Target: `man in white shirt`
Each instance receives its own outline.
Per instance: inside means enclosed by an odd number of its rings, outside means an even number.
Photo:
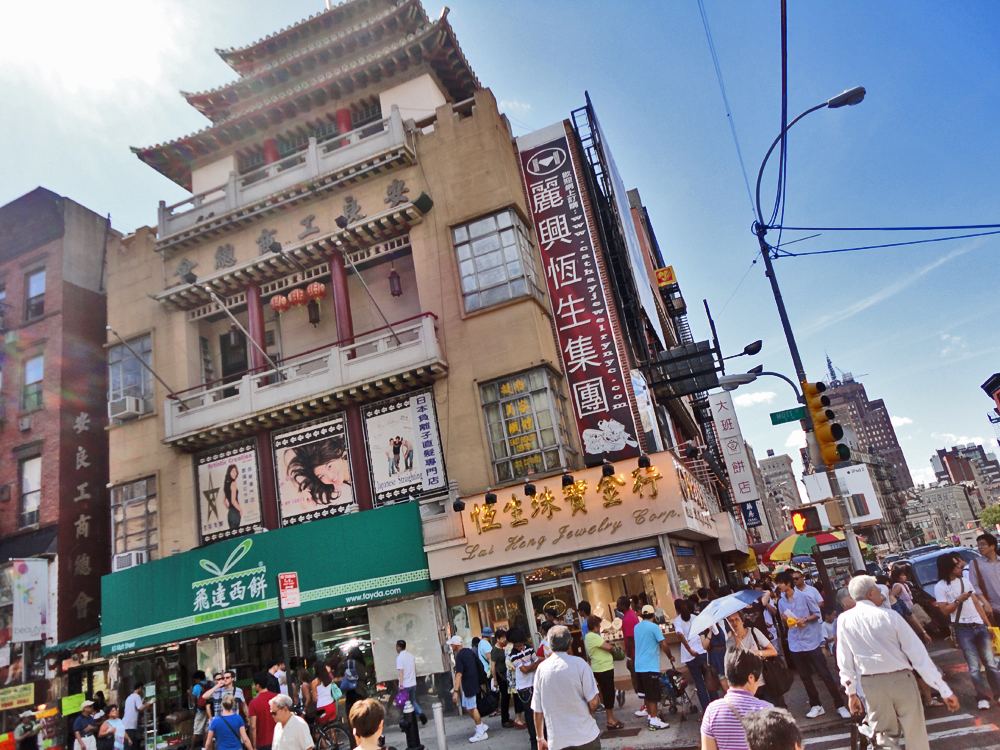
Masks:
[[[793,583],[796,589],[804,593],[817,604],[822,611],[824,604],[824,598],[816,588],[807,584],[803,573],[797,570],[791,569]]]
[[[994,696],[1000,706],[1000,671],[992,648],[991,637],[986,625],[986,614],[978,597],[969,583],[963,576],[965,562],[958,553],[952,552],[937,557],[938,580],[934,589],[935,598],[938,603],[940,612],[950,619],[957,639],[966,661],[975,689],[979,710],[990,709],[990,701],[987,696],[987,680]],[[986,672],[986,680],[983,679],[983,666]]]
[[[134,686],[133,691],[126,700],[124,705],[123,720],[123,726],[131,741],[132,747],[138,747],[138,723],[139,713],[143,711],[151,705],[149,702],[144,704],[140,695],[144,686],[142,682],[137,682]]]
[[[857,692],[858,681],[863,686],[868,706],[868,722],[877,733],[880,745],[899,747],[900,733],[905,737],[907,750],[929,750],[929,743],[920,693],[914,675],[914,670],[931,686],[938,689],[951,712],[959,708],[958,700],[931,659],[924,645],[906,622],[897,612],[880,608],[884,598],[874,577],[865,575],[853,577],[849,585],[849,594],[858,605],[839,615],[837,631],[838,642],[837,659],[841,682],[847,691],[850,709],[853,714],[865,713]]]
[[[419,717],[422,724],[426,725],[427,721],[426,716],[415,700],[416,686],[416,677],[415,658],[410,652],[406,651],[406,641],[401,639],[396,642],[397,657],[396,666],[399,683],[399,689],[406,692],[414,711]]]
[[[582,750],[600,750],[600,731],[593,715],[599,703],[599,695],[593,672],[584,660],[568,653],[572,638],[568,628],[562,625],[551,628],[548,637],[553,654],[537,668],[534,680],[534,693],[531,704],[537,737],[538,750],[562,750],[567,747]]]
[[[270,700],[269,704],[276,723],[274,730],[272,742],[272,750],[312,750],[314,744],[309,727],[305,720],[292,712],[292,702],[290,697],[286,695],[278,695]]]

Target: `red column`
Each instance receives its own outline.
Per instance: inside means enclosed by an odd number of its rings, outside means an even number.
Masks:
[[[270,530],[280,528],[280,523],[274,465],[274,454],[271,444],[269,430],[261,429],[255,435],[258,461],[260,471],[259,484],[264,526]]]
[[[252,284],[246,287],[246,295],[249,324],[248,329],[250,336],[257,346],[247,342],[251,369],[256,371],[269,368],[260,350],[266,350],[265,328],[262,295],[259,286]]]
[[[272,138],[264,141],[264,156],[265,164],[271,164],[277,162],[279,158],[278,140]]]
[[[338,134],[341,135],[350,132],[353,128],[350,108],[343,108],[336,111],[335,115],[338,129]],[[341,146],[347,145],[349,141],[341,141]]]
[[[338,249],[333,249],[330,265],[331,271],[331,282],[337,326],[338,339],[345,343],[352,342],[354,336],[346,269],[343,253]]]

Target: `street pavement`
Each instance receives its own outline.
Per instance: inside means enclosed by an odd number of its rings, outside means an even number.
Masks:
[[[942,642],[936,642],[929,648],[932,656],[945,675],[946,680],[960,698],[961,708],[953,714],[943,707],[928,709],[926,714],[931,750],[1000,750],[1000,706],[984,711],[978,710],[968,669],[959,650],[950,648]],[[670,724],[669,729],[652,732],[646,728],[646,720],[633,716],[640,704],[634,693],[628,692],[624,707],[616,711],[616,716],[626,724],[626,729],[614,732],[603,731],[606,716],[600,711],[595,718],[602,729],[602,748],[616,750],[655,748],[700,748],[700,711],[681,720],[680,714],[664,713],[661,717]],[[796,718],[808,750],[847,750],[850,746],[850,722],[840,718],[824,685],[816,681],[827,713],[815,719],[807,719],[808,700],[800,680],[796,679],[790,692],[785,696],[789,709]],[[500,717],[486,718],[490,738],[475,745],[481,750],[530,750],[527,731],[500,728]],[[447,746],[453,750],[468,746],[473,732],[473,722],[466,716],[459,717],[449,701],[444,710]],[[398,727],[399,709],[393,709],[386,719],[385,733],[387,745],[403,750],[407,745],[405,737]],[[421,742],[429,750],[439,750],[431,710],[433,700],[421,706],[428,713],[429,723],[421,728]],[[835,665],[832,659],[828,662],[835,675]]]

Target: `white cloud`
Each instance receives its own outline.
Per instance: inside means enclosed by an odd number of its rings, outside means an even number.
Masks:
[[[931,436],[939,440],[944,440],[947,446],[962,445],[970,443],[977,444],[983,444],[984,440],[980,437],[976,436],[957,435],[950,433],[942,433],[932,432]]]
[[[739,407],[750,407],[761,403],[770,404],[777,395],[773,392],[755,392],[753,393],[746,393],[735,396],[733,400],[734,404]]]
[[[897,428],[901,427],[905,425],[913,424],[913,420],[907,417],[891,416],[890,420],[893,427]]]
[[[966,344],[961,336],[952,335],[943,332],[940,336],[940,340],[945,343],[945,345],[940,352],[941,356],[947,356],[952,353],[957,352],[966,348]]]
[[[503,100],[498,103],[500,110],[512,110],[515,112],[522,114],[526,114],[531,108],[531,104],[520,102],[516,100]]]
[[[798,449],[806,447],[807,443],[804,431],[800,429],[796,429],[791,432],[785,442],[785,447],[791,449]]]
[[[910,469],[911,476],[915,484],[931,485],[937,481],[932,467],[929,466],[921,469]]]

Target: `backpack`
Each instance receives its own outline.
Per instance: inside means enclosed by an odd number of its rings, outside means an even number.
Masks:
[[[358,673],[355,667],[353,667],[354,661],[349,659],[341,683],[340,687],[343,692],[354,690],[356,688],[359,677]]]
[[[478,681],[480,686],[487,685],[490,681],[490,679],[486,672],[481,658],[477,652],[475,655],[475,659],[477,670]]]
[[[206,699],[204,696],[207,690],[211,688],[211,683],[206,680],[197,684],[201,686],[201,691],[196,702],[198,710],[204,709],[211,698]]]

